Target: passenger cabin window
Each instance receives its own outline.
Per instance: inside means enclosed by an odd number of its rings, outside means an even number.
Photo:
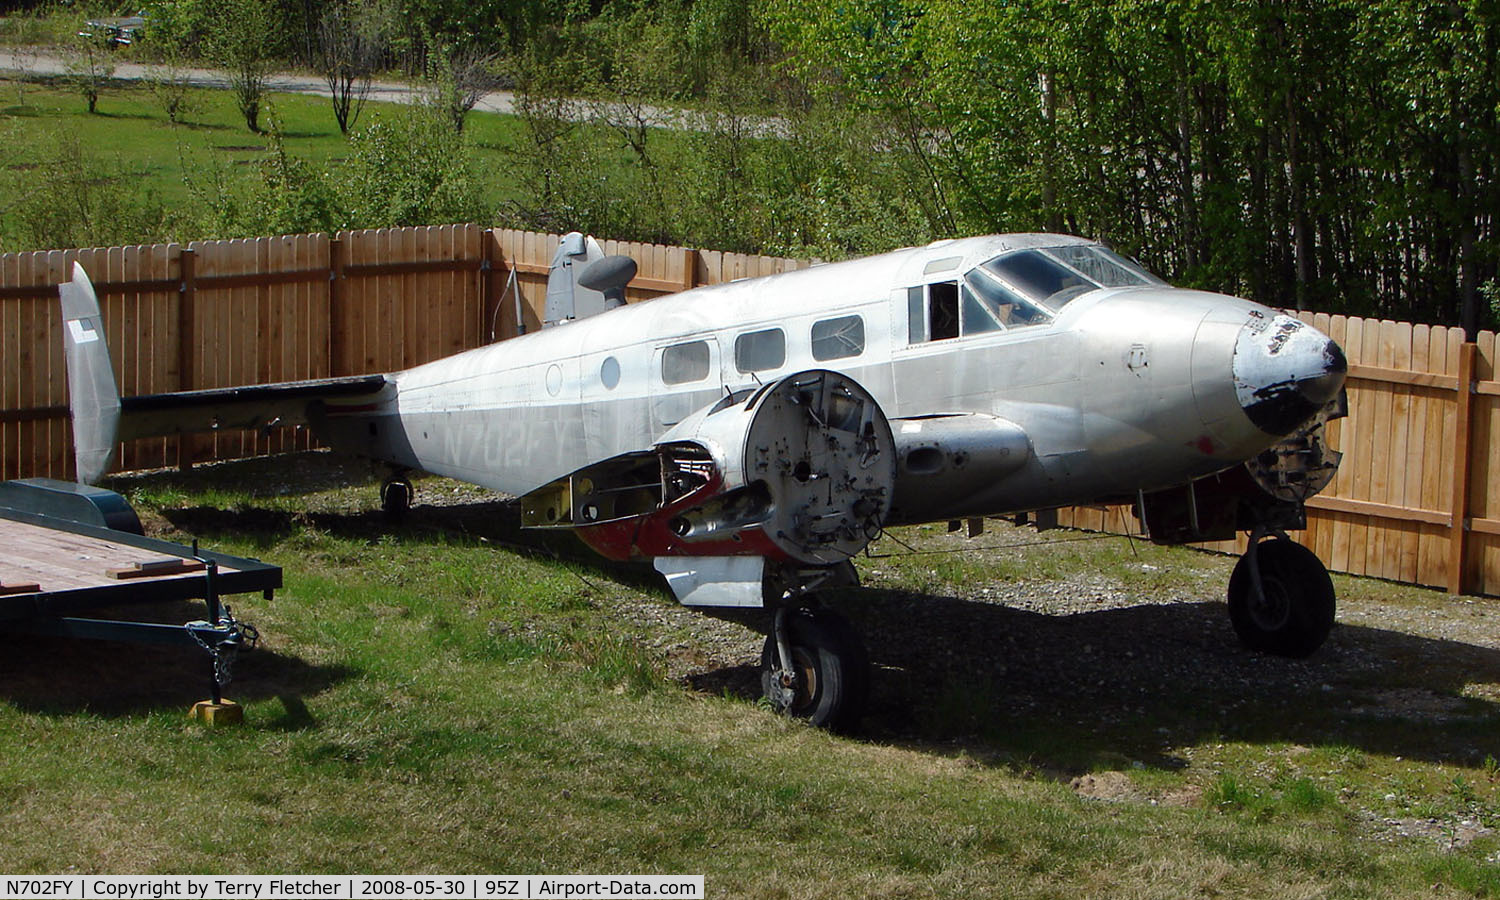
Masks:
[[[704,380],[709,374],[711,357],[709,345],[706,341],[693,341],[667,347],[662,353],[661,372],[663,382],[668,385],[682,384]]]
[[[739,372],[745,373],[780,368],[786,361],[786,344],[784,331],[778,327],[739,335],[735,342],[734,349],[735,366]]]
[[[811,344],[812,354],[815,360],[824,361],[859,356],[863,352],[865,345],[865,332],[862,318],[856,314],[816,322],[811,328]]]

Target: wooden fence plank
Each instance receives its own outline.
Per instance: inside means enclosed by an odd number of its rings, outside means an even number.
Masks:
[[[1338,487],[1337,495],[1353,499],[1369,499],[1359,476],[1359,460],[1364,442],[1368,407],[1364,392],[1354,392],[1349,394],[1349,417],[1340,421],[1341,431],[1341,447],[1347,455],[1347,462],[1340,466],[1334,485]],[[1339,571],[1353,571],[1356,540],[1365,536],[1357,533],[1353,516],[1340,516],[1335,534],[1334,551],[1327,561]],[[1360,320],[1348,320],[1342,347],[1351,361],[1360,359],[1365,334],[1364,323]]]
[[[1391,485],[1390,481],[1391,459],[1393,454],[1392,435],[1394,396],[1397,386],[1389,384],[1374,385],[1372,392],[1375,410],[1375,420],[1370,444],[1363,448],[1370,460],[1370,479],[1366,499],[1380,503],[1389,503]],[[1389,533],[1382,523],[1371,522],[1365,547],[1367,556],[1363,573],[1386,578],[1386,544]],[[1374,363],[1385,368],[1391,368],[1394,351],[1393,321],[1374,321],[1376,339]]]
[[[0,410],[16,409],[19,405],[15,391],[20,362],[19,338],[20,334],[19,311],[24,302],[24,298],[0,296],[0,363]],[[12,479],[20,476],[21,469],[18,448],[13,444],[18,424],[0,420],[0,479]],[[18,254],[0,254],[0,288],[18,287],[20,258]]]
[[[35,397],[39,405],[58,405],[67,403],[68,398],[63,354],[62,327],[59,303],[50,297],[39,309],[44,337],[41,352],[45,355],[48,377],[38,382]],[[67,478],[71,448],[64,445],[66,428],[60,420],[50,419],[35,423],[35,439],[37,447],[45,455],[44,471],[47,476],[55,478]],[[59,284],[69,278],[73,254],[63,251],[48,251],[47,256],[47,283]]]
[[[1466,343],[1460,347],[1459,366],[1460,392],[1455,418],[1456,440],[1452,447],[1453,467],[1453,505],[1451,509],[1449,572],[1448,590],[1453,594],[1462,594],[1468,576],[1466,569],[1467,553],[1467,523],[1470,469],[1472,460],[1471,429],[1472,395],[1468,388],[1472,381],[1475,359],[1475,345]]]
[[[1471,419],[1474,453],[1471,465],[1468,511],[1471,527],[1466,537],[1471,565],[1467,590],[1483,590],[1485,575],[1495,557],[1495,537],[1471,524],[1495,516],[1489,488],[1495,472],[1500,471],[1497,459],[1500,449],[1495,446],[1495,413],[1500,397],[1476,394],[1472,399]],[[1476,382],[1492,378],[1495,370],[1495,334],[1485,331],[1477,334],[1475,371]]]

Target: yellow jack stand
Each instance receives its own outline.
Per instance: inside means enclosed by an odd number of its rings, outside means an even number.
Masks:
[[[209,700],[201,701],[195,704],[188,714],[190,718],[203,723],[211,727],[226,725],[242,724],[244,719],[243,708],[232,700],[225,699],[218,703]]]

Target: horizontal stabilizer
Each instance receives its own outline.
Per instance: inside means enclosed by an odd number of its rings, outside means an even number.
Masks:
[[[134,396],[121,400],[120,440],[228,429],[254,429],[276,426],[309,424],[315,409],[320,408],[329,413],[365,411],[394,392],[394,386],[385,375],[375,374],[272,384]]]
[[[74,264],[72,281],[59,285],[78,480],[93,484],[110,469],[118,444],[132,439],[229,429],[254,429],[285,425],[315,424],[342,415],[357,415],[372,411],[395,396],[395,385],[387,376],[378,374],[148,395],[120,398],[96,294],[82,266]]]

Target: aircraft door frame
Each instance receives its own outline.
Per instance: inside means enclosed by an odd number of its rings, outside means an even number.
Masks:
[[[714,334],[686,336],[676,340],[656,344],[652,349],[650,371],[648,375],[648,405],[652,429],[658,437],[701,408],[714,402],[725,393],[724,364],[721,345]],[[705,373],[700,377],[689,381],[667,382],[665,376],[668,352],[675,348],[700,343],[707,344],[708,356]],[[685,353],[683,365],[692,365],[692,371],[697,371],[700,366]]]

